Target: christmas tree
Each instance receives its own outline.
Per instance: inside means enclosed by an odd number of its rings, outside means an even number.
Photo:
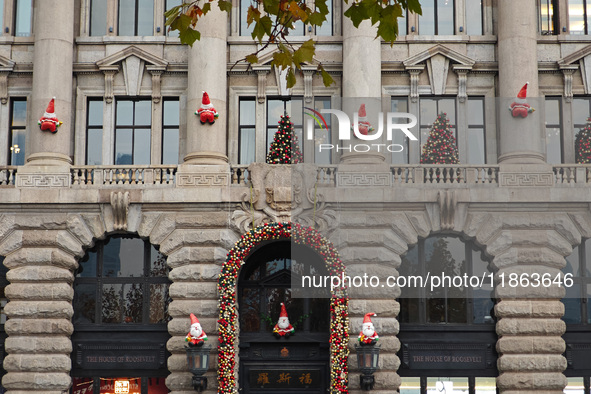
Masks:
[[[458,150],[455,137],[453,135],[449,121],[447,117],[446,113],[440,113],[431,128],[427,141],[424,145],[422,150],[421,161],[422,164],[458,164]]]
[[[274,139],[270,147],[266,160],[267,164],[294,164],[301,163],[303,160],[302,154],[300,150],[297,137],[294,132],[293,125],[290,120],[289,116],[286,114],[280,118],[278,129],[275,134]]]
[[[587,118],[587,123],[584,128],[580,129],[576,136],[575,141],[575,159],[577,164],[586,164],[591,163],[591,118]]]

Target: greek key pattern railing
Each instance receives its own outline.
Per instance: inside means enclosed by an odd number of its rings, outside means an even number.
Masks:
[[[8,166],[10,167],[6,167],[0,168],[0,186],[14,186],[15,184],[15,179],[17,171],[17,167],[15,166]]]
[[[177,168],[177,166],[169,166],[77,166],[71,168],[72,186],[82,187],[103,186],[115,185],[119,186],[123,185],[127,186],[142,185],[161,185],[174,186]]]

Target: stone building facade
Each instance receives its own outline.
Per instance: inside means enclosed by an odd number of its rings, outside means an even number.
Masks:
[[[196,313],[212,344],[217,344],[219,311],[218,278],[236,241],[254,227],[271,222],[296,221],[316,228],[338,251],[350,274],[377,272],[393,276],[408,272],[411,260],[425,265],[425,247],[435,238],[467,245],[463,263],[481,261],[495,275],[574,273],[575,286],[496,286],[493,312],[477,320],[473,301],[462,304],[463,318],[451,318],[452,304],[444,303],[445,319],[431,320],[429,292],[420,294],[418,307],[402,298],[401,288],[387,294],[350,290],[349,392],[361,393],[354,345],[365,312],[377,312],[374,322],[381,338],[380,368],[375,374],[374,393],[427,393],[440,381],[454,382],[456,392],[487,394],[590,392],[591,309],[585,244],[591,237],[591,166],[575,163],[574,137],[591,113],[591,48],[585,2],[518,0],[424,0],[424,17],[408,14],[400,22],[401,35],[393,46],[376,40],[373,27],[355,28],[342,14],[346,4],[333,0],[327,29],[302,27],[292,42],[317,39],[317,57],[337,82],[326,88],[314,65],[304,66],[294,89],[285,89],[280,72],[268,65],[273,52],[263,53],[260,64],[250,67],[239,59],[256,50],[244,21],[244,5],[235,0],[230,15],[214,10],[202,22],[202,39],[189,48],[165,30],[163,13],[174,0],[4,0],[1,4],[0,69],[0,250],[5,269],[3,312],[4,348],[2,385],[8,394],[81,392],[80,384],[102,394],[116,377],[141,377],[141,393],[193,393],[184,348],[190,313]],[[397,141],[405,146],[403,154],[346,152],[316,154],[317,142],[301,138],[307,164],[295,167],[264,165],[269,138],[276,129],[277,114],[288,111],[299,128],[304,126],[303,106],[330,109],[359,98],[380,103],[382,112],[410,112],[420,119],[412,131],[420,141]],[[149,303],[159,281],[109,280],[110,274],[85,271],[79,267],[106,267],[106,247],[112,239],[145,241],[143,275],[149,277],[156,252],[166,257],[169,299],[166,320],[152,318]],[[105,303],[107,290],[137,286],[143,293],[143,317],[125,316],[110,326],[95,299],[93,324],[80,320],[85,283]],[[420,165],[420,151],[437,113],[446,111],[452,119],[461,165]],[[277,392],[251,382],[253,376],[241,372],[250,356],[242,339],[235,370],[241,392]],[[537,110],[524,119],[512,118],[508,106],[527,81],[529,103]],[[61,125],[55,134],[40,131],[37,123],[53,96]],[[205,90],[220,115],[214,125],[201,125],[195,114]],[[92,361],[93,357],[125,354],[157,358],[114,365]],[[473,358],[458,365],[416,361],[424,354],[435,356],[453,354]],[[214,345],[208,373],[210,393],[216,392],[218,362]],[[328,389],[328,375],[320,386],[300,392]],[[322,142],[338,143],[336,130]],[[280,361],[264,353],[260,362]]]

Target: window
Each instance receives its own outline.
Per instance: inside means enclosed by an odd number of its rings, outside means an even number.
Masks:
[[[154,27],[154,0],[119,0],[119,7],[118,36],[148,36],[153,35]]]
[[[151,130],[151,99],[137,100],[120,99],[116,101],[115,152],[114,165],[143,165],[150,164]]]
[[[562,162],[562,145],[561,141],[563,133],[562,134],[561,109],[561,101],[560,97],[547,97],[545,101],[545,123],[546,137],[547,159],[547,163],[558,164]]]
[[[30,36],[32,32],[32,15],[33,17],[32,8],[32,0],[16,0],[15,7],[16,7],[14,29],[14,36]]]
[[[469,35],[483,35],[483,23],[482,0],[469,0],[465,2],[465,10],[466,32]]]
[[[578,246],[573,248],[573,252],[566,259],[566,265],[563,271],[566,274],[572,274],[574,277],[574,286],[566,288],[566,295],[562,302],[565,304],[565,313],[563,320],[568,324],[574,324],[591,325],[591,240],[587,239]]]
[[[443,393],[441,394],[450,393],[497,394],[496,383],[496,378],[488,377],[403,377],[400,388],[400,393],[402,394]]]
[[[163,102],[163,119],[162,142],[162,164],[179,164],[179,145],[180,111],[178,98],[166,98]]]
[[[579,34],[577,35],[589,34],[589,24],[591,16],[591,2],[588,0],[569,0],[568,3],[569,27],[569,34]]]
[[[327,126],[321,123],[313,122],[314,128],[314,159],[316,164],[331,164],[331,150],[320,150],[320,144],[331,144],[332,139],[331,132],[331,116],[327,114],[324,117]],[[316,97],[314,100],[314,110],[319,112],[323,109],[331,109],[331,99],[328,97]],[[304,107],[306,115],[308,113]],[[302,140],[301,140],[303,144],[306,143]]]
[[[584,377],[567,377],[567,385],[564,390],[564,394],[587,394],[591,393],[590,384],[590,376]]]
[[[456,125],[456,105],[455,98],[436,97],[438,98],[420,98],[420,112],[419,117],[420,131],[420,135],[419,137],[421,149],[427,141],[432,126],[440,113],[445,113],[449,121],[454,136],[457,140]]]
[[[399,319],[401,323],[414,324],[494,324],[492,289],[474,289],[470,287],[462,287],[440,288],[431,292],[423,288],[411,289],[407,287],[402,290],[401,304]],[[484,259],[481,252],[473,245],[454,237],[440,236],[433,236],[426,239],[419,240],[418,244],[410,248],[403,258],[399,271],[401,276],[417,275],[425,277],[430,274],[443,272],[447,275],[464,275],[481,277],[489,274],[488,261]]]
[[[424,35],[453,35],[455,30],[454,21],[455,0],[425,0],[421,2],[422,13],[419,17],[419,34]]]
[[[165,10],[169,10],[173,7],[181,5],[183,1],[181,0],[166,0],[166,6]],[[179,35],[179,31],[177,30],[170,30],[169,32],[167,27],[167,36],[172,37],[178,37]]]
[[[472,164],[486,164],[485,147],[484,98],[470,98],[467,102],[468,107],[467,110],[468,122],[467,139],[468,145],[467,156],[467,163]]]
[[[87,116],[87,122],[86,133],[87,137],[86,162],[87,165],[98,165],[102,164],[102,152],[103,130],[103,99],[88,99]]]
[[[398,25],[398,35],[401,36],[406,35],[408,34],[407,29],[407,10],[403,8],[402,12],[402,16],[397,19]]]
[[[89,325],[93,324],[106,325],[158,324],[164,325],[169,320],[168,309],[168,270],[165,256],[161,255],[147,240],[114,236],[96,245],[80,262],[74,285],[75,295],[74,308],[75,312],[73,320],[75,325]]]
[[[255,99],[241,99],[239,107],[239,155],[238,160],[239,164],[249,164],[255,162],[255,140],[256,142],[255,129]]]
[[[392,153],[392,164],[409,164],[408,157],[408,138],[402,133],[392,133],[392,144],[398,144],[404,147],[403,151],[395,153]],[[392,98],[391,103],[391,112],[408,113],[408,98]],[[394,119],[393,122],[399,122],[403,124],[408,122],[408,119]]]
[[[108,2],[103,0],[91,0],[90,9],[90,25],[89,32],[90,36],[103,36],[107,34],[107,6]]]
[[[539,0],[539,21],[540,31],[542,35],[549,35],[558,34],[559,30],[558,9],[556,0]]]
[[[328,8],[329,12],[326,16],[326,21],[320,26],[315,26],[315,34],[319,36],[333,36],[333,17],[334,13],[333,6],[333,0],[326,0],[326,4]]]
[[[290,116],[290,119],[293,124],[294,133],[298,138],[300,150],[304,153],[302,149],[303,98],[294,98],[288,99],[267,99],[267,137],[266,152],[268,152],[270,146],[274,139],[274,136],[278,129],[280,117],[286,113]]]
[[[254,22],[249,27],[247,21],[247,17],[248,9],[251,4],[250,0],[240,0],[240,19],[239,34],[242,36],[249,36],[250,38],[252,32],[254,28]]]
[[[27,111],[27,102],[25,98],[13,98],[11,101],[10,143],[9,152],[9,165],[24,165],[25,161],[25,145],[26,133]]]

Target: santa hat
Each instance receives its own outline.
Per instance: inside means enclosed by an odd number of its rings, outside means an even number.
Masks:
[[[207,108],[212,106],[208,93],[204,91],[201,92],[203,93],[202,100],[202,108]]]
[[[48,105],[44,114],[44,117],[49,118],[56,118],[54,106],[55,104],[55,97],[53,97],[50,101]]]
[[[284,303],[280,303],[281,307],[280,318],[282,317],[286,317],[286,318],[288,317],[286,309]]]
[[[200,324],[199,321],[196,316],[192,313],[190,315],[191,322],[191,326],[196,323]]]
[[[372,323],[371,318],[371,316],[377,316],[377,314],[372,312],[368,313],[366,313],[364,317],[363,324],[370,323]]]
[[[359,119],[364,119],[364,121],[367,117],[365,106],[365,104],[361,104],[360,109],[359,107],[358,115]]]
[[[520,90],[517,96],[517,98],[516,102],[521,103],[525,103],[526,101],[527,93],[527,89],[529,82],[526,82],[526,83]]]

